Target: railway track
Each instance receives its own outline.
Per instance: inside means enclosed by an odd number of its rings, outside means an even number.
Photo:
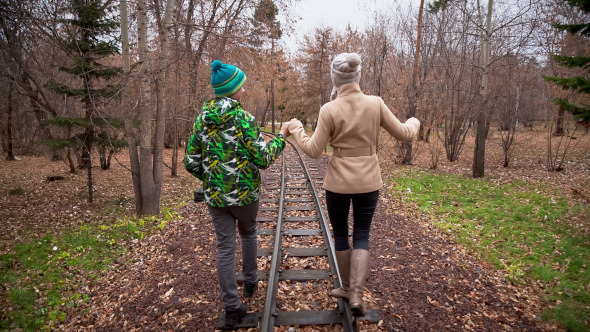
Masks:
[[[277,327],[325,326],[329,330],[356,331],[356,324],[346,301],[329,296],[329,290],[340,286],[340,281],[333,243],[318,187],[321,187],[323,177],[318,168],[310,163],[311,158],[304,156],[289,142],[282,155],[270,168],[262,172],[263,180],[258,218],[259,293],[266,289],[264,295],[259,294],[258,306],[261,310],[249,313],[235,328],[255,328],[259,331],[272,331]],[[368,310],[367,315],[361,318],[363,321],[378,322],[380,318],[376,310]],[[224,326],[225,314],[221,314],[218,324],[218,329]],[[238,282],[244,281],[241,272],[238,276]],[[251,311],[252,305],[247,303]]]

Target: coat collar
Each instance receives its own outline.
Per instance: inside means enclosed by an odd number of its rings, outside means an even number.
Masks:
[[[355,83],[347,83],[342,85],[337,89],[337,93],[336,100],[338,97],[342,97],[358,93],[363,93],[361,92],[359,84]]]

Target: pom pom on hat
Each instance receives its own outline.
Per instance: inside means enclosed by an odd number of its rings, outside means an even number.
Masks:
[[[341,53],[332,60],[331,67],[331,77],[333,85],[331,96],[331,101],[335,98],[338,87],[344,84],[351,83],[360,83],[361,71],[361,57],[356,53]]]
[[[246,81],[246,76],[243,71],[233,65],[225,64],[218,60],[214,60],[211,64],[211,83],[216,96],[220,97],[232,95],[239,91]]]
[[[214,60],[211,65],[211,70],[213,71],[217,71],[221,68],[223,64],[222,62],[218,60]]]

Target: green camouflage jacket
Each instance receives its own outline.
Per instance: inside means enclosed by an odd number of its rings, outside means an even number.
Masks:
[[[184,161],[185,169],[203,182],[206,204],[216,207],[239,206],[251,203],[259,199],[260,191],[260,179],[259,168],[268,168],[280,154],[285,146],[285,137],[280,134],[266,144],[254,117],[243,109],[241,104],[235,100],[228,97],[220,97],[208,101],[204,103],[202,112],[197,119],[193,127],[193,133],[189,141]]]

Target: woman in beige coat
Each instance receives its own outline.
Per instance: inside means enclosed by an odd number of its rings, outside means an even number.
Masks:
[[[321,107],[316,130],[310,138],[305,132],[302,123],[296,119],[291,120],[288,128],[294,137],[298,147],[311,157],[318,158],[329,143],[333,148],[333,153],[329,160],[324,184],[328,213],[333,230],[337,261],[342,281],[342,287],[331,291],[332,296],[348,299],[352,311],[355,316],[364,316],[365,312],[362,300],[362,296],[369,263],[369,236],[372,219],[378,200],[382,182],[377,153],[378,138],[381,126],[396,139],[403,141],[412,139],[418,131],[420,123],[416,118],[411,118],[402,124],[388,108],[380,97],[364,95],[359,86],[361,67],[361,59],[357,53],[343,53],[335,57],[331,65],[331,75],[333,86],[331,101]],[[351,249],[348,238],[348,216],[351,200],[353,208],[353,244]]]

